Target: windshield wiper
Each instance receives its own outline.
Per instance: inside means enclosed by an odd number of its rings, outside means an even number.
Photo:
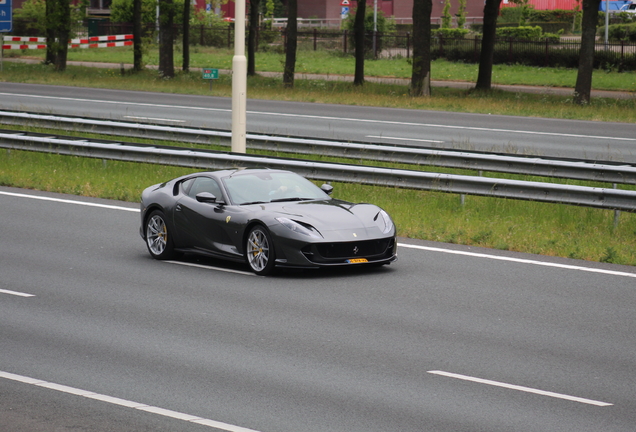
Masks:
[[[298,201],[313,200],[314,198],[293,197],[292,197],[288,198],[284,198],[274,199],[269,202],[285,202]]]
[[[258,204],[262,204],[267,203],[264,201],[255,201],[251,202],[245,202],[238,205],[247,205]]]

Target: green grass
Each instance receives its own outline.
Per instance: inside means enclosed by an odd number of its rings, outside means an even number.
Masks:
[[[636,215],[621,213],[618,225],[614,227],[614,212],[579,207],[467,196],[463,207],[457,195],[347,184],[335,184],[337,198],[360,202],[373,202],[387,209],[395,219],[400,236],[430,240],[630,265],[636,265]],[[280,78],[257,77],[248,78],[248,98],[256,98],[389,107],[607,121],[636,122],[636,98],[621,100],[594,98],[588,106],[578,106],[568,97],[496,91],[483,93],[435,87],[432,98],[411,98],[405,85],[365,83],[363,87],[354,87],[350,81],[297,80],[294,89],[284,90]],[[1,185],[131,201],[137,201],[144,187],[193,171],[189,168],[138,164],[25,152],[0,150],[0,181]],[[62,74],[43,64],[22,64],[6,61],[0,77],[2,81],[222,96],[231,96],[231,83],[229,75],[221,75],[211,91],[198,72],[180,73],[172,80],[164,80],[153,70],[122,75],[119,70],[71,66]],[[518,66],[495,66],[492,82],[503,84],[528,84],[548,86],[573,86],[577,71],[529,68]],[[348,74],[353,70],[353,59],[341,56],[301,52],[297,72]],[[432,79],[472,81],[476,75],[477,66],[436,61],[433,65]],[[596,71],[594,78],[594,88],[635,90],[636,74]],[[232,53],[226,50],[203,50],[194,48],[191,67],[230,68]],[[111,50],[74,50],[68,60],[132,62],[132,52],[128,49]],[[366,61],[366,76],[410,76],[410,65],[404,60]],[[260,71],[281,71],[283,58],[280,54],[258,53],[256,68]],[[156,58],[151,51],[144,59],[149,64]]]

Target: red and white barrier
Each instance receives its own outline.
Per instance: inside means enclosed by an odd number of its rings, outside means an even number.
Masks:
[[[69,41],[69,48],[99,48],[123,46],[133,46],[133,35],[129,34],[123,35],[97,36],[94,37],[73,39]],[[46,38],[11,36],[5,36],[4,40],[10,42],[42,42],[46,43]],[[46,49],[46,45],[40,44],[35,45],[21,44],[7,44],[2,46],[3,49]]]

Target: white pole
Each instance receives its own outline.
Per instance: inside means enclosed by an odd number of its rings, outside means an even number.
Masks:
[[[374,56],[376,53],[376,49],[377,29],[377,0],[374,0],[374,24],[373,43],[373,50]]]
[[[242,153],[246,153],[246,100],[247,78],[247,60],[245,54],[245,0],[236,0],[235,5],[235,39],[234,43],[235,47],[235,53],[233,59],[232,92],[232,135],[231,148],[232,152]]]
[[[605,38],[604,36],[605,50],[609,49],[608,48],[608,35],[609,15],[609,0],[606,0],[605,3]]]

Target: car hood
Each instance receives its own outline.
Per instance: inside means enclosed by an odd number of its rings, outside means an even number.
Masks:
[[[382,221],[376,221],[381,208],[371,204],[355,204],[339,200],[331,199],[331,200],[272,203],[263,206],[275,217],[282,216],[314,227],[327,239],[377,238],[393,234],[393,230],[389,233],[382,233],[381,229]]]

